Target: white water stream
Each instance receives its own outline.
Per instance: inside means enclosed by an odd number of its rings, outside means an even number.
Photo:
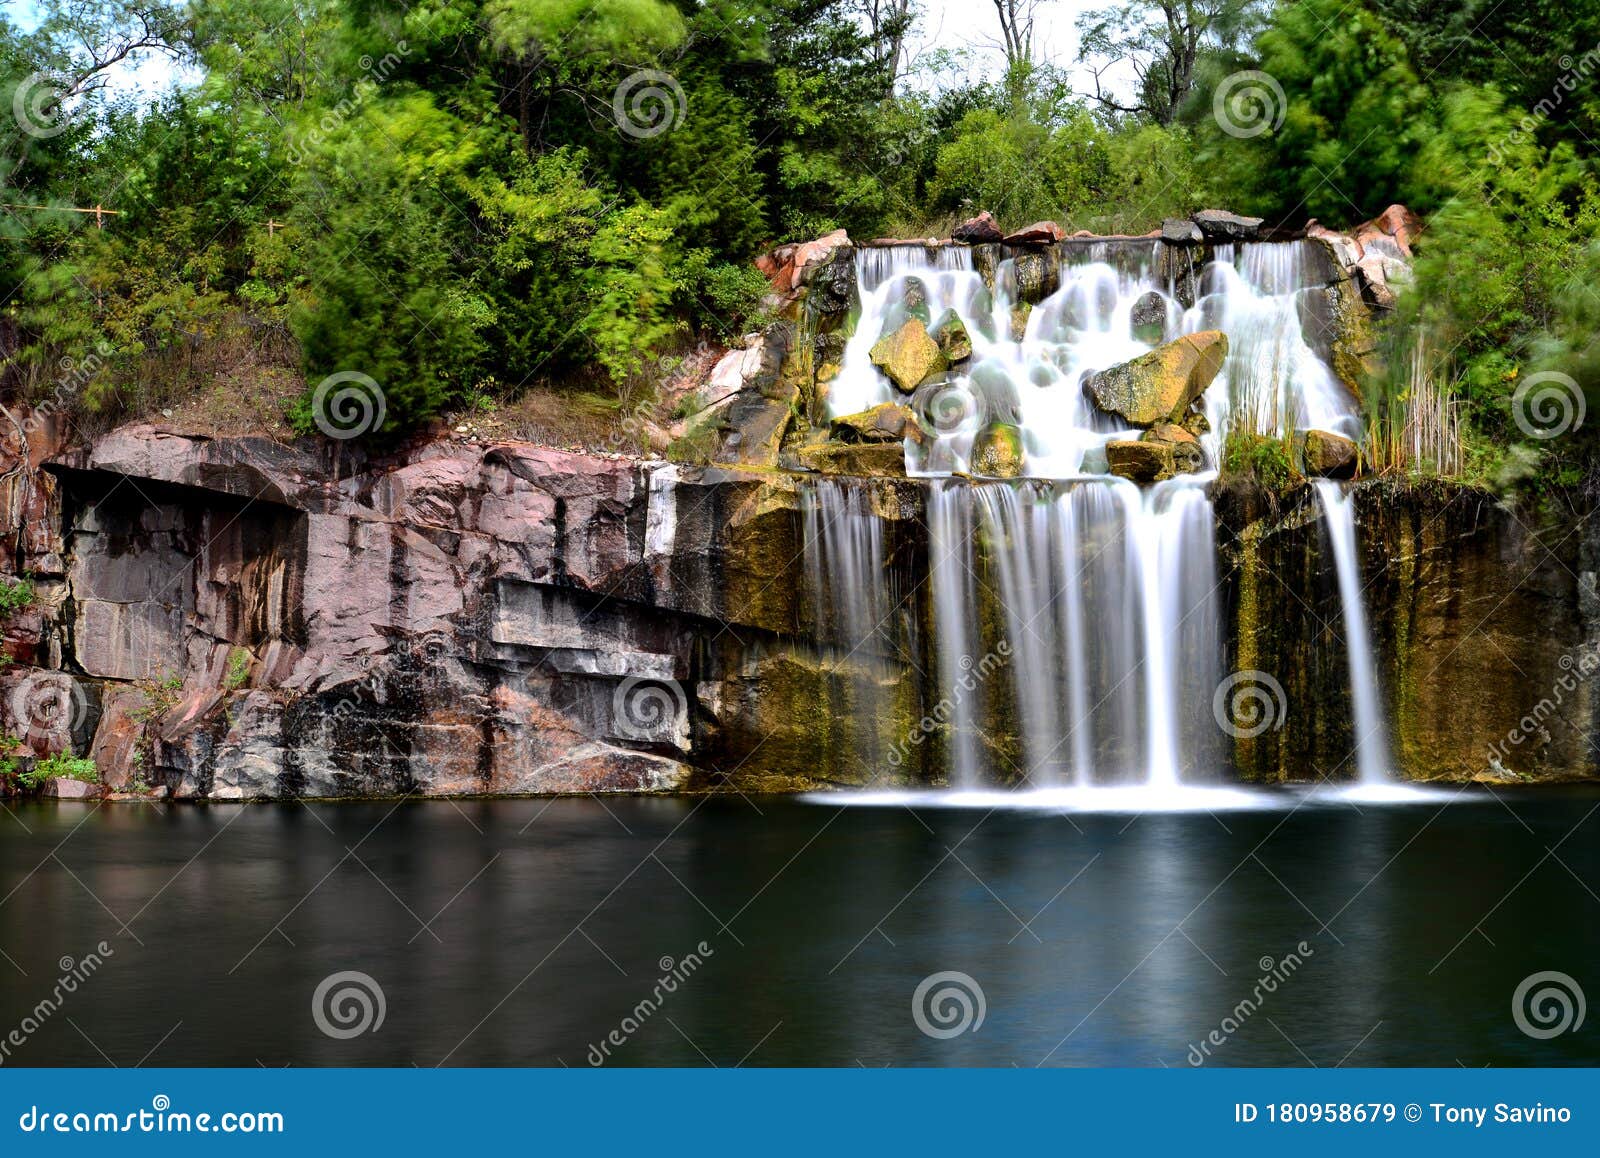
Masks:
[[[1366,619],[1363,588],[1357,555],[1354,515],[1350,498],[1336,481],[1318,479],[1315,484],[1325,515],[1330,542],[1334,554],[1341,602],[1352,699],[1356,762],[1361,783],[1367,786],[1383,785],[1390,779],[1385,723],[1379,700],[1379,688]]]

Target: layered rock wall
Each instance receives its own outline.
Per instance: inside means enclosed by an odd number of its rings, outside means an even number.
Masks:
[[[93,755],[111,789],[147,785],[176,795],[213,798],[695,789],[731,784],[748,791],[867,777],[847,759],[818,762],[840,720],[816,715],[834,694],[827,629],[807,603],[795,479],[570,454],[524,445],[433,444],[387,460],[353,459],[338,448],[192,436],[134,426],[81,449],[55,454],[41,437],[26,470],[15,456],[2,495],[17,527],[7,538],[6,571],[31,576],[40,599],[5,626],[10,663],[0,670],[1,722],[43,750],[53,746],[57,700],[71,705],[73,748]],[[915,668],[882,657],[854,656],[893,683]]]

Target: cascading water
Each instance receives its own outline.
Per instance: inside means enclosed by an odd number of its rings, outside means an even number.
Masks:
[[[849,687],[854,751],[869,770],[879,766],[886,747],[881,731],[885,701],[872,666],[879,655],[893,650],[893,598],[887,579],[883,521],[874,515],[870,489],[822,478],[801,492],[802,527],[810,600],[819,635],[832,645],[834,673]]]
[[[1350,498],[1338,483],[1328,480],[1317,480],[1315,486],[1326,518],[1329,538],[1334,556],[1342,609],[1353,707],[1356,758],[1360,782],[1368,787],[1389,784],[1387,742],[1383,716],[1379,706],[1378,681],[1367,627],[1360,570],[1356,552],[1354,516]]]
[[[856,254],[861,313],[827,397],[834,418],[902,397],[869,357],[874,343],[916,315],[937,334],[952,315],[961,321],[973,350],[962,367],[924,382],[909,401],[926,437],[906,440],[907,474],[931,478],[928,517],[937,676],[950,783],[969,788],[996,781],[1038,788],[1136,783],[1165,791],[1215,775],[1223,738],[1210,712],[1222,657],[1211,502],[1207,494],[1227,431],[1237,421],[1262,434],[1311,427],[1356,435],[1358,408],[1301,328],[1308,295],[1319,293],[1310,242],[1220,246],[1186,291],[1180,291],[1180,254],[1151,239],[1059,245],[1059,287],[1031,308],[1019,304],[1020,260],[1003,259],[986,282],[967,246],[864,247]],[[1207,470],[1143,488],[1106,473],[1105,443],[1144,433],[1093,405],[1082,385],[1088,374],[1140,356],[1158,343],[1211,328],[1228,334],[1230,354],[1198,404],[1209,423],[1198,435]],[[1020,429],[1023,479],[987,481],[971,477],[974,436],[995,421]],[[1001,687],[970,688],[972,667],[1002,640],[1009,649]],[[998,751],[991,722],[1012,711],[1020,750]]]

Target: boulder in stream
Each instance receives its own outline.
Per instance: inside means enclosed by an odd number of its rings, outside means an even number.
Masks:
[[[921,319],[911,318],[895,331],[880,338],[870,351],[870,360],[883,370],[900,391],[910,394],[926,378],[947,368],[945,356]]]
[[[1354,477],[1360,462],[1360,447],[1349,438],[1329,432],[1317,430],[1307,430],[1297,437],[1305,474],[1309,476],[1345,479]]]
[[[1131,313],[1131,321],[1135,336],[1154,345],[1160,342],[1165,336],[1167,317],[1166,299],[1157,291],[1152,290],[1144,294],[1134,302]]]
[[[929,334],[936,340],[948,364],[956,364],[972,357],[973,349],[970,336],[964,324],[953,309],[945,311],[934,325]]]
[[[990,478],[1015,478],[1021,476],[1023,461],[1022,432],[1018,426],[1004,422],[991,422],[980,429],[974,438],[970,458],[970,472],[976,476]]]
[[[1177,473],[1173,442],[1120,440],[1106,443],[1105,450],[1109,472],[1137,483],[1151,483],[1171,478]]]
[[[1182,336],[1139,357],[1089,376],[1085,386],[1100,409],[1119,416],[1132,425],[1146,427],[1162,422],[1179,422],[1194,400],[1206,389],[1219,371],[1228,352],[1228,339],[1219,331],[1206,331]]]
[[[909,408],[897,403],[888,402],[877,405],[863,411],[833,419],[830,425],[832,436],[845,442],[864,443],[899,442],[908,437],[921,441],[922,431]]]

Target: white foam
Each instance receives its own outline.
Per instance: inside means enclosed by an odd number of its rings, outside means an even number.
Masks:
[[[1238,787],[1129,786],[1071,787],[1017,791],[995,790],[941,790],[837,791],[806,793],[800,798],[809,803],[851,807],[897,807],[1107,813],[1242,811],[1286,807],[1282,795]]]
[[[802,802],[839,807],[893,807],[1118,814],[1220,812],[1289,810],[1303,806],[1442,804],[1476,801],[1479,796],[1460,787],[1444,788],[1394,784],[1307,788],[1300,786],[1265,788],[1234,786],[1125,786],[1071,787],[1025,790],[834,790],[801,794]]]
[[[1398,783],[1362,783],[1348,786],[1316,787],[1305,794],[1312,803],[1370,804],[1412,804],[1445,803],[1476,799],[1476,794],[1469,791],[1466,786],[1450,787],[1415,786]]]

